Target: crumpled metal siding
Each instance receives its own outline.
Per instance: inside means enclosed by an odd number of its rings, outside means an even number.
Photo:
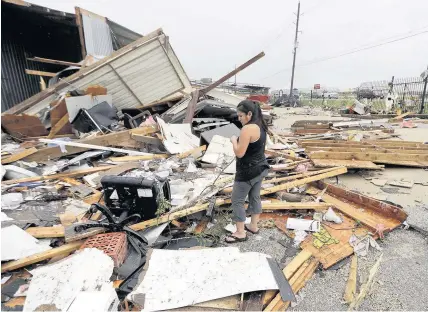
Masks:
[[[113,51],[112,39],[110,33],[110,29],[106,21],[96,17],[89,16],[85,14],[82,14],[83,26],[85,42],[86,52],[91,55],[97,56],[101,55],[106,56],[110,55]]]
[[[2,38],[1,51],[1,111],[3,112],[11,108],[16,104],[21,102],[40,91],[39,76],[26,75],[25,71],[25,65],[27,62],[25,55],[24,47]],[[32,68],[37,71],[38,64],[34,64]]]
[[[156,38],[118,57],[87,75],[60,90],[61,93],[76,88],[83,89],[91,85],[97,84],[106,87],[109,94],[113,95],[113,104],[119,109],[137,107],[148,104],[168,96],[183,89],[190,84],[185,73],[171,47],[169,42],[165,48],[165,35],[163,34]],[[48,107],[50,102],[54,100],[56,96],[52,95],[30,108],[25,112],[29,114],[37,114],[44,108]],[[124,83],[133,91],[131,93]]]

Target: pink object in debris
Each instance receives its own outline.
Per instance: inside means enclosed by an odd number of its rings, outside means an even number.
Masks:
[[[416,125],[410,120],[404,120],[401,124],[401,128],[415,128],[418,126]]]
[[[311,166],[310,163],[301,163],[303,164],[299,164],[296,168],[295,171],[300,173],[307,172],[310,166]]]

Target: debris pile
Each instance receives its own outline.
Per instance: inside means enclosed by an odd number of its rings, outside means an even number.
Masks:
[[[2,308],[17,307],[27,311],[46,309],[68,311],[95,310],[136,310],[153,311],[194,306],[203,309],[285,310],[319,267],[326,269],[354,254],[362,257],[370,246],[377,248],[376,240],[401,225],[408,216],[400,207],[371,198],[323,181],[346,174],[349,168],[382,169],[385,164],[408,166],[426,166],[426,144],[380,140],[393,134],[384,132],[383,120],[372,122],[297,123],[295,135],[285,137],[271,127],[265,153],[272,170],[263,182],[261,192],[263,213],[261,219],[293,239],[297,254],[282,270],[271,256],[257,252],[240,252],[239,248],[221,247],[225,224],[230,221],[230,203],[235,170],[235,158],[230,138],[240,133],[235,104],[220,102],[210,91],[264,55],[260,54],[209,86],[201,89],[191,88],[164,32],[157,30],[95,64],[80,71],[14,108],[15,114],[2,114],[3,128],[10,136],[2,135],[2,289],[26,285],[26,292],[2,294]],[[165,62],[171,62],[173,78],[151,79],[143,60],[146,52],[158,50]],[[372,282],[372,278],[356,293],[354,260],[345,298],[352,308],[359,305]],[[171,104],[167,97],[190,87],[177,103],[160,115],[151,113],[148,108]],[[267,123],[272,123],[273,117],[269,106],[261,103]],[[147,85],[133,84],[136,78],[152,82]],[[359,134],[351,132],[365,127]]]

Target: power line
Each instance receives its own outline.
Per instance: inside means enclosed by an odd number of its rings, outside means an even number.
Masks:
[[[321,62],[337,58],[352,54],[371,49],[388,44],[400,41],[420,35],[426,33],[428,33],[428,30],[421,32],[403,37],[378,44],[369,46],[364,48],[359,48],[359,49],[344,53],[335,56],[327,57],[308,62],[308,63],[297,65],[295,66],[298,67],[310,65]],[[287,71],[291,69],[292,68],[287,68],[279,71],[271,75],[262,78],[262,80],[275,76],[285,71]]]

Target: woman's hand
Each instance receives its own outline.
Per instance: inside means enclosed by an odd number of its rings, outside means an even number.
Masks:
[[[233,136],[230,138],[230,142],[233,144],[237,143],[238,138],[236,137],[238,136]]]

